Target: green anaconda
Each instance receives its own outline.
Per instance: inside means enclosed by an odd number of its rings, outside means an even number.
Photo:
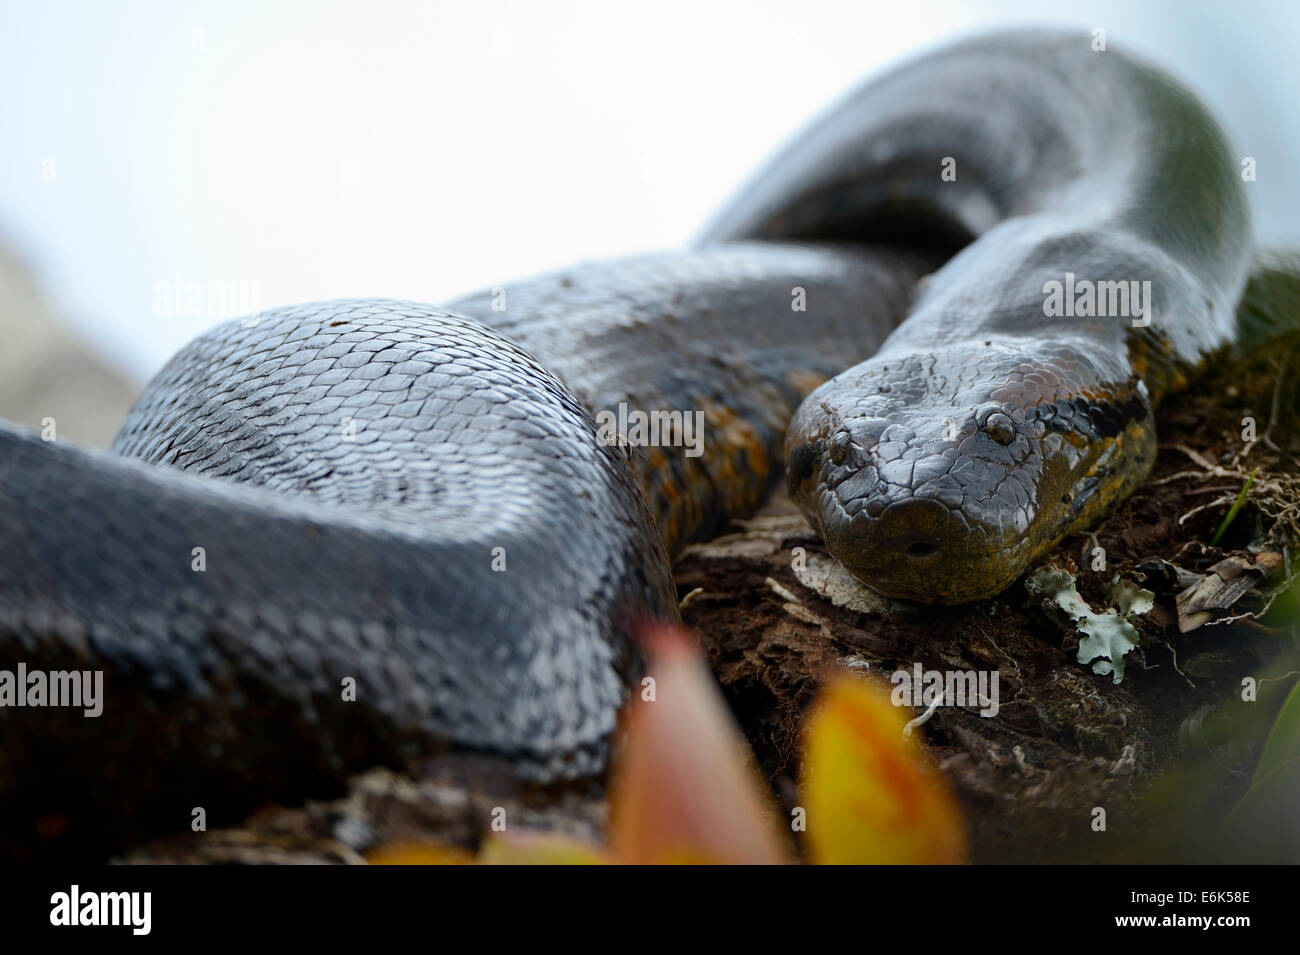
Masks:
[[[109,453],[74,447],[0,422],[0,671],[96,670],[103,675],[103,715],[73,709],[0,707],[0,845],[37,841],[38,819],[72,818],[69,837],[108,838],[187,824],[192,806],[232,810],[270,796],[299,795],[366,764],[411,765],[446,746],[501,755],[524,780],[582,779],[604,771],[618,709],[640,663],[630,632],[638,615],[677,616],[669,556],[757,505],[783,464],[795,495],[835,557],[868,584],[890,595],[948,603],[996,593],[1063,534],[1094,520],[1143,478],[1154,454],[1153,407],[1233,335],[1234,308],[1248,276],[1252,242],[1237,163],[1205,108],[1171,78],[1118,52],[1094,53],[1086,35],[1019,33],[987,36],[925,55],[870,82],[793,142],[718,218],[694,249],[576,267],[439,306],[363,299],[283,308],[217,328],[185,348],[149,383]],[[1079,289],[1105,285],[1089,313]]]

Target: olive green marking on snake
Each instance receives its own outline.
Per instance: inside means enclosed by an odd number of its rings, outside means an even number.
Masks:
[[[486,291],[451,302],[449,308],[493,326],[523,345],[566,383],[588,409],[615,411],[620,403],[639,411],[700,411],[704,415],[703,454],[693,458],[677,447],[628,447],[629,464],[671,557],[687,543],[709,536],[758,506],[783,468],[783,440],[789,419],[812,386],[843,370],[852,356],[876,349],[910,304],[916,280],[938,262],[933,256],[875,248],[868,255],[833,246],[741,244],[710,250],[703,260],[681,255],[579,267],[508,285],[506,310],[495,311],[493,293]],[[791,289],[803,287],[809,311],[791,311]]]

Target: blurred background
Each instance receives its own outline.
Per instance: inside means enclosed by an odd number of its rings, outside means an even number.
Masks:
[[[383,296],[435,301],[576,260],[682,245],[769,152],[827,104],[882,65],[956,36],[1004,24],[1053,24],[1106,31],[1108,45],[1145,53],[1180,74],[1220,114],[1240,154],[1256,158],[1258,180],[1250,186],[1258,232],[1265,241],[1300,240],[1300,65],[1300,5],[1288,0],[1055,3],[1021,2],[660,2],[639,6],[601,2],[213,2],[0,2],[0,416],[32,423],[55,416],[61,436],[107,444],[140,385],[183,343],[221,320],[292,302],[346,296]]]

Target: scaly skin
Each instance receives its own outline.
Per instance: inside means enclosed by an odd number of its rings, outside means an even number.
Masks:
[[[99,667],[106,676],[105,716],[93,721],[68,710],[0,708],[0,851],[45,840],[36,817],[68,816],[65,837],[110,844],[151,829],[181,828],[199,804],[216,820],[270,797],[300,796],[376,761],[409,766],[446,747],[500,754],[528,781],[582,780],[603,772],[618,706],[639,665],[627,622],[635,613],[676,614],[667,553],[757,503],[778,468],[786,422],[803,394],[835,374],[804,402],[786,439],[792,488],[837,558],[881,591],[924,599],[956,601],[995,592],[1059,534],[1094,519],[1139,480],[1151,463],[1154,402],[1193,374],[1200,357],[1227,340],[1251,245],[1240,184],[1216,126],[1193,99],[1164,77],[1114,52],[1093,54],[1085,36],[1008,33],[933,53],[868,85],[775,162],[694,251],[588,265],[506,288],[506,312],[485,292],[444,308],[383,300],[285,308],[213,331],[182,351],[145,390],[111,454],[75,448],[0,423],[0,669]],[[1070,271],[1082,279],[1150,279],[1156,294],[1151,328],[1136,334],[1122,321],[1046,319],[1042,285]],[[635,410],[704,411],[704,455],[670,447],[616,449],[599,441],[591,414],[622,403]],[[780,237],[879,240],[939,252],[975,240],[911,296],[928,262],[910,254],[774,243]],[[945,156],[957,159],[957,180],[940,178]],[[747,235],[768,244],[717,245]],[[791,309],[800,288],[808,311]]]
[[[36,818],[71,818],[65,842],[108,847],[154,828],[184,828],[195,805],[218,821],[264,800],[319,791],[351,770],[381,763],[410,766],[447,747],[500,754],[521,778],[545,782],[597,777],[605,768],[614,721],[640,663],[628,626],[634,614],[677,615],[667,558],[646,499],[672,547],[758,502],[778,464],[784,427],[803,393],[879,344],[904,311],[924,265],[906,254],[744,244],[588,265],[510,286],[506,312],[492,312],[489,295],[466,298],[457,308],[496,321],[511,337],[446,308],[380,300],[323,303],[269,311],[250,327],[233,321],[194,341],[161,371],[137,402],[110,453],[76,448],[0,423],[0,670],[97,668],[105,673],[104,716],[87,720],[79,710],[0,708],[0,851],[38,843]],[[706,408],[712,399],[730,418],[706,425],[703,457],[686,458],[686,448],[631,448],[634,480],[622,449],[600,443],[590,412],[623,401],[646,410]],[[524,346],[543,358],[589,402],[587,409]],[[807,312],[791,311],[791,288],[806,289]],[[346,679],[356,681],[355,702],[342,698]]]
[[[786,444],[791,492],[836,559],[870,587],[891,596],[949,604],[997,594],[1066,534],[1092,523],[1131,492],[1149,471],[1155,455],[1154,407],[1235,334],[1234,308],[1248,275],[1251,247],[1248,211],[1236,161],[1215,121],[1191,94],[1163,74],[1116,51],[1094,52],[1088,35],[1030,32],[985,36],[926,55],[873,80],[805,132],[719,217],[704,242],[741,238],[876,236],[904,227],[907,238],[969,236],[974,240],[926,282],[913,311],[875,356],[824,385],[803,404],[789,430]],[[1048,282],[1066,283],[1068,273],[1079,283],[1150,281],[1151,314],[1064,318],[1044,313]]]

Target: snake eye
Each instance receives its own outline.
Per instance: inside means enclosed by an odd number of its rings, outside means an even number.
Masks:
[[[842,465],[846,459],[851,442],[851,438],[847,431],[839,431],[828,441],[827,454],[834,465]]]
[[[1013,420],[1003,412],[994,412],[988,416],[983,425],[983,429],[993,440],[1002,445],[1009,445],[1014,439],[1016,432]]]

